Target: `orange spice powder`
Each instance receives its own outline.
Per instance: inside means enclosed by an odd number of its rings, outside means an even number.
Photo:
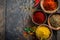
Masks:
[[[45,9],[51,11],[56,9],[57,7],[57,3],[53,0],[44,0],[43,5]]]

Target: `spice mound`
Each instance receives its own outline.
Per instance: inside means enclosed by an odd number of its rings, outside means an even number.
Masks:
[[[57,7],[57,2],[56,2],[53,0],[44,0],[43,4],[43,8],[44,7],[46,11],[51,11],[56,9]]]
[[[38,26],[38,28],[36,30],[36,35],[38,38],[47,39],[50,37],[50,29],[48,27],[44,26]]]
[[[46,18],[45,14],[43,12],[37,11],[33,14],[33,18],[32,16],[34,22],[38,24],[41,24],[45,22]]]
[[[56,27],[54,28],[60,27],[60,15],[58,14],[54,14],[56,15],[52,15],[50,18],[50,22],[51,26]]]

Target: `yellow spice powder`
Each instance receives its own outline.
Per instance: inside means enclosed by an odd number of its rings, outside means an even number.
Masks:
[[[38,38],[42,38],[47,39],[49,37],[50,33],[50,32],[49,28],[48,28],[44,26],[38,26],[38,28],[36,30],[36,35]]]

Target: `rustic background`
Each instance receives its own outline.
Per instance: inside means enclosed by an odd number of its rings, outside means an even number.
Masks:
[[[27,39],[26,39],[23,37],[23,29],[24,27],[30,27],[31,25],[30,25],[29,21],[30,21],[30,15],[31,15],[31,7],[33,6],[33,0],[0,0],[0,40],[4,40],[6,38],[6,40],[27,40]],[[60,31],[57,32],[57,40],[60,40]],[[60,8],[60,0],[58,0],[58,4]],[[52,40],[56,40],[53,35],[53,36]],[[60,13],[60,9],[57,12]],[[28,40],[29,40],[29,37]],[[5,34],[6,33],[6,34]],[[6,35],[6,36],[5,35]]]
[[[5,15],[4,17],[5,13],[4,15],[5,11],[5,3],[4,5],[5,1],[4,0],[0,0],[0,40],[4,40],[5,38]]]

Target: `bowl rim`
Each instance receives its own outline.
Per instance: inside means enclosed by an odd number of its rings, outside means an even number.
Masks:
[[[48,20],[48,24],[51,29],[56,30],[60,30],[60,27],[56,28],[53,27],[50,23],[50,17],[53,15],[58,14],[60,13],[55,13],[50,15],[49,14]]]
[[[42,11],[38,10],[34,12],[33,12],[32,16],[31,14],[32,21],[34,24],[39,25],[41,24],[36,23],[33,19],[33,14],[36,12],[41,12],[45,15],[45,19],[43,23],[42,24],[46,23],[47,19],[47,17],[45,13]]]
[[[36,30],[39,26],[43,26],[42,25],[46,27],[50,30],[50,36],[46,39],[50,40],[52,38],[53,32],[51,28],[50,29],[49,25],[45,24],[42,24],[40,25],[36,28]],[[38,39],[39,39],[39,38],[38,37]]]
[[[51,14],[56,12],[59,8],[59,6],[56,6],[58,7],[54,10],[52,11],[46,11],[43,6],[44,5],[42,5],[44,0],[41,0],[40,5],[42,10],[45,12],[49,14],[51,13]]]

